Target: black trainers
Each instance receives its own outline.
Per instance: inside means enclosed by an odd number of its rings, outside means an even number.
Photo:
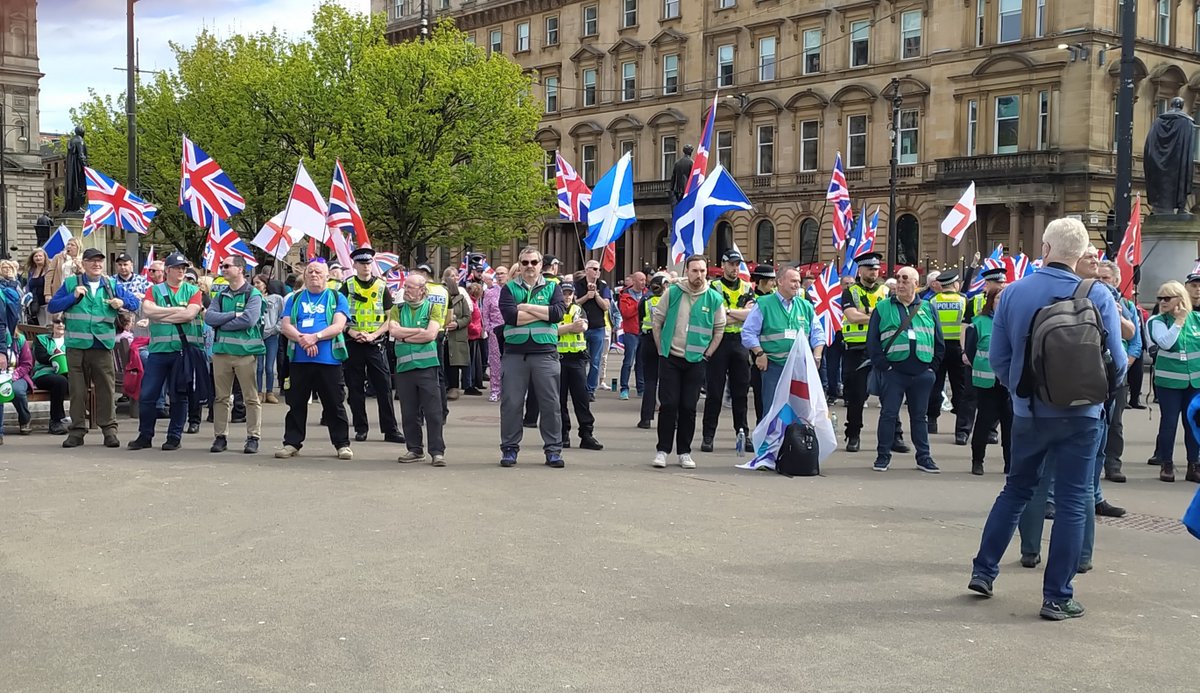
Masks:
[[[1095,505],[1095,514],[1099,516],[1117,518],[1122,517],[1127,514],[1126,509],[1113,505],[1106,500]]]
[[[637,428],[642,429],[650,429],[652,426],[652,421],[642,421],[637,422]]]
[[[1085,612],[1083,605],[1073,599],[1069,599],[1060,602],[1045,600],[1039,613],[1041,617],[1048,620],[1059,621],[1074,618],[1082,617]]]
[[[152,442],[139,436],[125,446],[130,450],[139,450],[148,448],[152,446]]]
[[[899,437],[894,440],[890,449],[894,453],[904,454],[909,452],[912,450],[903,439]]]
[[[968,589],[989,598],[993,596],[993,581],[983,576],[977,574],[972,576],[968,585]]]
[[[354,437],[355,442],[365,442],[368,437],[368,432],[364,431],[360,432],[355,432]]]
[[[604,446],[595,438],[590,436],[581,439],[580,447],[587,450],[603,450]]]
[[[200,426],[199,422],[191,422],[187,424],[186,431],[187,434],[197,434],[200,430]]]
[[[245,454],[254,454],[258,452],[259,446],[259,438],[248,437],[245,442],[243,452]]]
[[[215,438],[210,448],[210,453],[217,453],[224,452],[227,448],[227,437],[223,435],[217,435]]]
[[[403,435],[397,432],[398,433],[393,433],[385,434],[384,438],[384,442],[396,444],[404,444],[406,443],[405,439]]]
[[[171,451],[179,449],[181,446],[181,440],[178,438],[168,437],[161,447],[161,450],[166,451]]]
[[[702,441],[701,447],[700,448],[702,452],[708,453],[713,452],[714,448],[714,439],[711,437],[705,437]]]
[[[963,433],[957,433],[955,436],[955,446],[964,446],[968,445],[968,438],[967,434]]]
[[[855,453],[860,451],[860,438],[856,435],[847,437],[847,443],[845,448],[846,452]]]
[[[984,475],[984,461],[972,461],[971,474],[973,475],[980,476]]]
[[[1042,561],[1040,554],[1022,554],[1020,561],[1021,566],[1027,568],[1035,568]]]

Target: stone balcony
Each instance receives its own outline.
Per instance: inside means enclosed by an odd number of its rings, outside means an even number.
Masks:
[[[1060,173],[1061,169],[1060,154],[1056,152],[1040,151],[952,158],[936,160],[936,181],[942,183],[974,180],[980,182],[996,179],[1011,179],[1032,176],[1043,176]]]

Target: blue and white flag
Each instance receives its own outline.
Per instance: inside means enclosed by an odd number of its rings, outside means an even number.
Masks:
[[[626,153],[596,184],[592,191],[590,206],[587,212],[588,231],[586,241],[588,249],[593,250],[602,248],[619,239],[625,231],[636,219],[633,201],[633,186],[632,153]]]
[[[674,207],[672,225],[672,256],[681,260],[690,255],[704,253],[710,235],[718,218],[729,210],[750,210],[753,206],[735,181],[719,163],[700,186],[691,191]]]
[[[63,223],[57,230],[47,241],[42,248],[48,259],[51,259],[64,251],[67,243],[73,237],[67,226]]]

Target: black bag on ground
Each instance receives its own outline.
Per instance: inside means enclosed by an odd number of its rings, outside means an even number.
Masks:
[[[1025,365],[1015,394],[1027,398],[1034,397],[1051,406],[1066,407],[1100,404],[1106,401],[1112,388],[1115,370],[1106,346],[1107,335],[1098,310],[1088,296],[1097,279],[1087,279],[1080,282],[1072,296],[1058,299],[1037,311],[1032,319],[1026,342]],[[1106,374],[1103,380],[1096,376],[1101,373]]]
[[[819,443],[814,428],[810,424],[798,421],[790,424],[786,427],[780,449],[776,459],[776,472],[788,476],[816,476],[820,475],[819,462]]]

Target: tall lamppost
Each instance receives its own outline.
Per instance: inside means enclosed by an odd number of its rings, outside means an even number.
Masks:
[[[1114,203],[1115,223],[1108,230],[1106,241],[1110,249],[1116,248],[1130,219],[1131,209],[1133,150],[1133,120],[1135,53],[1136,42],[1137,2],[1126,0],[1121,5],[1121,48],[1116,131],[1117,135],[1116,186]]]
[[[127,96],[126,100],[127,118],[127,144],[128,148],[127,169],[127,186],[130,191],[138,193],[137,141],[136,124],[136,56],[134,26],[134,5],[137,0],[127,0]],[[126,251],[136,262],[140,262],[139,235],[135,232],[125,231]]]
[[[7,147],[7,137],[9,132],[13,130],[19,130],[18,142],[28,142],[25,130],[26,125],[23,121],[10,126],[7,123],[6,113],[8,108],[6,99],[8,95],[4,95],[0,100],[0,258],[7,259],[9,255],[8,244],[8,208],[7,201],[6,168],[3,155]]]
[[[892,92],[891,102],[892,106],[891,121],[889,131],[889,137],[891,144],[889,191],[888,234],[888,248],[887,261],[890,273],[898,260],[898,246],[896,217],[897,193],[897,175],[899,142],[898,135],[900,108],[902,104],[902,97],[899,92],[899,82],[898,78],[892,78],[889,87]]]

